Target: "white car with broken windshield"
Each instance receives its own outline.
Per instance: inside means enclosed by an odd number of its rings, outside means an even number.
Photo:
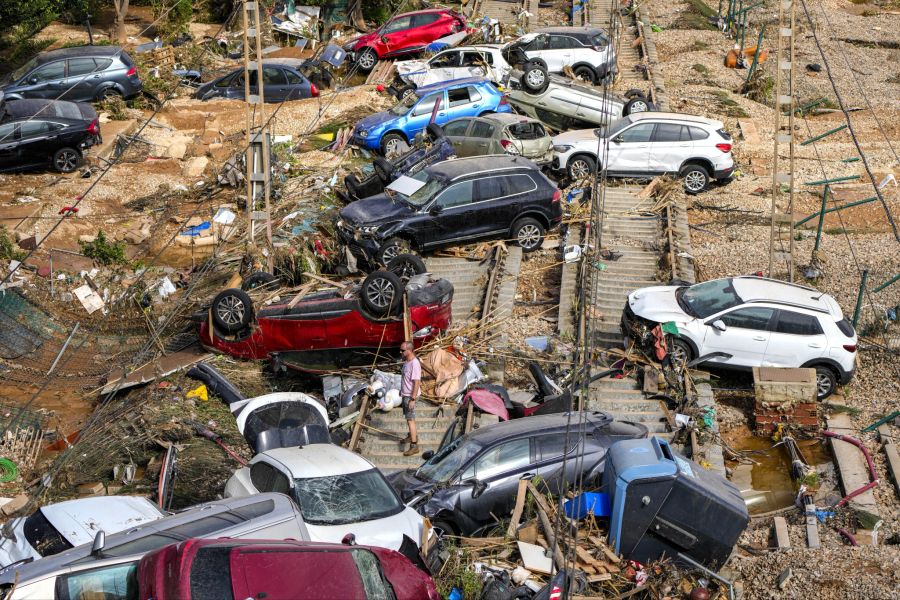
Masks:
[[[454,48],[443,51],[428,59],[407,60],[394,62],[398,77],[406,86],[398,90],[398,96],[402,97],[407,90],[436,83],[471,77],[484,77],[498,83],[504,80],[511,70],[511,67],[504,58],[499,45],[475,45]]]
[[[226,484],[225,497],[247,496],[263,492],[280,492],[288,495],[297,503],[312,541],[340,543],[347,534],[353,534],[357,543],[399,550],[407,537],[417,546],[421,544],[424,522],[423,517],[414,510],[405,506],[380,471],[362,457],[339,446],[328,443],[315,443],[306,445],[271,449],[257,454],[248,466],[237,471]]]

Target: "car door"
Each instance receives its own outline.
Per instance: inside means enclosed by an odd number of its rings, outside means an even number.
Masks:
[[[492,70],[492,56],[488,53],[477,51],[462,51],[461,64],[457,78],[472,77],[490,77],[493,75]]]
[[[439,125],[451,119],[466,116],[476,116],[482,109],[483,99],[481,93],[472,86],[466,86],[447,90],[447,99],[448,103],[446,109],[438,111],[438,118],[443,120],[436,119]]]
[[[680,124],[672,123],[658,123],[654,130],[650,144],[649,170],[651,174],[658,174],[678,172],[684,160],[692,157],[693,145],[689,128]]]
[[[548,50],[542,53],[548,65],[548,70],[552,72],[562,72],[564,67],[573,65],[574,59],[574,49],[577,43],[575,39],[570,36],[562,34],[550,34],[548,42]]]
[[[427,225],[422,240],[422,246],[435,247],[452,244],[477,237],[477,224],[472,222],[473,209],[472,204],[473,200],[474,186],[472,180],[468,180],[454,183],[438,194],[429,207],[433,217]]]
[[[469,151],[467,146],[469,139],[467,132],[474,119],[468,118],[455,119],[447,123],[443,128],[445,136],[453,146],[458,157],[470,156]]]
[[[428,65],[432,75],[431,81],[448,81],[467,76],[461,74],[461,54],[459,50],[451,49],[440,53],[430,59]]]
[[[412,15],[411,23],[411,27],[408,33],[408,40],[405,47],[412,49],[423,47],[442,36],[438,22],[441,16],[439,13],[421,13]]]
[[[730,359],[717,359],[711,362],[722,362],[731,365],[747,367],[760,366],[764,359],[771,334],[770,326],[773,320],[775,310],[767,307],[751,306],[744,306],[707,318],[704,323],[706,331],[703,340],[703,346],[700,350],[700,356],[713,352],[723,352],[731,355]],[[722,321],[725,330],[721,330],[713,324]]]
[[[20,88],[19,92],[26,98],[38,98],[55,99],[63,92],[62,83],[65,79],[66,60],[59,60],[42,65],[28,75],[26,80]]]
[[[18,154],[18,143],[16,137],[17,123],[7,123],[0,126],[0,171],[15,169],[21,165]]]
[[[499,518],[510,513],[515,502],[519,479],[536,475],[531,441],[527,437],[501,443],[485,450],[474,462],[468,473],[484,490],[474,499],[471,493],[463,491],[460,496],[460,509],[478,522],[489,522],[494,520],[493,514]]]
[[[67,60],[67,71],[66,78],[62,84],[63,93],[62,98],[66,100],[77,101],[90,101],[94,99],[96,86],[101,82],[101,74],[97,71],[97,66],[93,58],[72,58]]]
[[[491,149],[492,140],[496,130],[495,126],[491,123],[483,119],[474,119],[467,135],[467,139],[464,145],[465,156],[477,156],[489,154]]]
[[[528,199],[530,193],[536,190],[537,186],[530,175],[522,173],[511,174],[482,178],[477,181],[475,193],[477,218],[483,225],[482,229],[485,235],[494,235],[500,232],[508,232],[522,211],[523,205]]]
[[[56,142],[57,136],[48,122],[40,119],[32,119],[20,123],[18,153],[20,163],[30,165],[49,164],[52,155],[61,145]]]
[[[553,70],[548,62],[549,54],[549,35],[545,34],[538,34],[532,41],[525,45],[522,49],[528,59],[543,59],[548,65],[548,69],[552,71]]]
[[[305,98],[310,96],[310,90],[308,82],[302,75],[291,69],[282,69],[287,81],[287,85],[284,97],[285,100],[291,100]]]
[[[440,125],[445,123],[451,119],[443,109],[446,107],[446,93],[442,91],[427,95],[419,100],[407,113],[405,131],[410,141],[430,123],[433,110],[436,102],[440,102],[438,113],[434,121]],[[443,111],[444,115],[440,116]]]
[[[408,15],[397,17],[385,25],[381,32],[381,41],[384,45],[384,51],[383,56],[389,56],[399,52],[409,44],[411,21],[412,17]]]
[[[267,66],[263,65],[263,74],[264,97],[267,102],[280,102],[286,99],[288,91],[287,80],[283,70],[279,67],[275,66]]]
[[[650,141],[655,127],[654,123],[639,123],[624,130],[612,139],[608,145],[608,169],[611,174],[626,175],[645,175],[649,168]]]
[[[550,486],[553,493],[559,493],[565,482],[573,482],[577,481],[579,461],[572,459],[578,446],[580,435],[573,430],[568,434],[568,446],[566,442],[566,434],[563,432],[536,436],[533,440],[535,444],[538,462],[537,475]],[[563,468],[563,462],[566,454],[572,460],[566,460],[565,470]]]
[[[777,316],[767,347],[763,364],[776,367],[798,367],[810,360],[820,357],[828,351],[828,343],[827,338],[817,317],[789,310],[778,309]]]

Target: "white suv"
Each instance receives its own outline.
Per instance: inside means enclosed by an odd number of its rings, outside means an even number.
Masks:
[[[728,181],[733,173],[732,138],[724,129],[723,122],[685,114],[657,112],[643,112],[628,115],[610,126],[607,133],[602,129],[590,129],[571,131],[553,137],[555,154],[552,169],[566,172],[574,179],[584,178],[593,172],[597,164],[597,156],[609,138],[607,169],[610,176],[647,178],[663,174],[677,174],[683,178],[685,191],[694,194],[703,191],[713,178],[721,183]]]
[[[755,276],[742,276],[713,280],[690,286],[663,286],[643,288],[631,293],[622,316],[622,328],[626,336],[641,340],[655,324],[674,322],[679,333],[670,340],[672,358],[676,363],[688,361],[714,353],[722,353],[704,360],[705,364],[742,369],[763,366],[796,368],[803,367],[816,368],[818,399],[828,397],[839,384],[847,384],[855,372],[857,336],[851,324],[844,318],[840,307],[832,297],[812,288]]]
[[[506,53],[514,49],[521,49],[529,60],[541,60],[550,73],[562,73],[566,67],[571,67],[575,76],[591,83],[596,83],[617,72],[615,52],[605,31],[596,27],[550,27],[537,30],[524,36],[503,48]]]

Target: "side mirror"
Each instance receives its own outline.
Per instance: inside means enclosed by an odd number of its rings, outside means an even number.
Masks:
[[[430,460],[434,455],[434,451],[429,450],[425,452],[420,456],[426,461]]]
[[[28,79],[28,83],[33,85],[38,83],[39,82],[39,78],[35,76],[33,76]]]
[[[618,136],[614,138],[613,137],[612,142],[618,144],[623,142],[623,138],[620,136]]]
[[[95,536],[94,540],[92,544],[91,553],[92,556],[99,556],[102,552],[105,545],[105,533],[103,530],[99,530]]]
[[[433,216],[437,216],[438,215],[442,212],[442,208],[437,205],[433,205],[428,211],[429,215]]]
[[[341,540],[342,545],[352,546],[356,545],[356,539],[354,533],[347,533]]]
[[[712,326],[719,331],[725,332],[727,328],[725,324],[721,319],[718,319],[712,322]]]
[[[487,488],[487,483],[476,479],[472,480],[473,487],[471,495],[473,499],[476,499],[482,495]]]

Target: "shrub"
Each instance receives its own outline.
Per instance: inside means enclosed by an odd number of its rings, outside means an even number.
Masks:
[[[128,260],[125,254],[125,242],[110,242],[101,229],[97,234],[95,241],[89,242],[78,241],[83,255],[94,260],[103,265],[126,264]]]

